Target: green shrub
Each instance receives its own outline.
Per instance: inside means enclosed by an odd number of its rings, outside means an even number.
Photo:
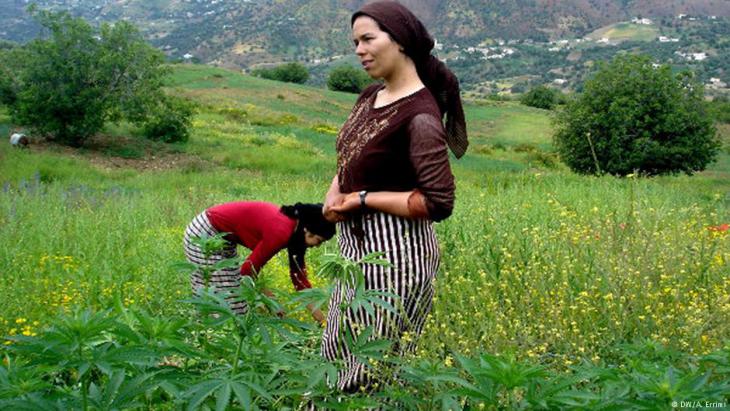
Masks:
[[[266,68],[256,69],[251,72],[252,75],[272,80],[301,84],[305,83],[309,78],[309,72],[303,64],[296,62],[291,62],[273,68],[267,69]]]
[[[708,102],[708,110],[711,114],[715,121],[722,123],[730,123],[730,99],[726,96],[721,97],[717,97],[710,102]]]
[[[348,64],[344,64],[336,67],[331,71],[327,80],[327,85],[330,90],[341,91],[353,93],[359,93],[373,82],[367,73]]]
[[[144,125],[143,132],[147,138],[168,143],[177,142],[184,142],[188,140],[189,136],[189,130],[194,112],[194,105],[190,102],[184,99],[172,96],[169,96],[160,102],[159,106],[147,120]]]
[[[542,85],[533,88],[521,97],[521,103],[528,106],[550,110],[559,102],[558,92]]]
[[[636,171],[649,175],[683,172],[690,174],[704,169],[717,155],[720,145],[712,119],[708,114],[703,99],[703,89],[688,71],[674,75],[668,65],[656,67],[647,56],[617,56],[610,64],[603,64],[593,78],[585,83],[584,93],[569,103],[556,119],[555,144],[563,161],[573,170],[580,173],[608,173],[616,175],[626,175]]]

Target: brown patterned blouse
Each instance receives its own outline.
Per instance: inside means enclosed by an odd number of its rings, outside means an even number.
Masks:
[[[377,83],[362,92],[337,138],[338,168],[338,180],[342,194],[363,190],[374,191],[393,191],[402,192],[416,189],[424,195],[430,220],[440,221],[451,215],[454,202],[454,179],[450,168],[444,129],[440,119],[441,115],[435,99],[426,88],[382,107],[374,108],[376,94],[384,86]]]

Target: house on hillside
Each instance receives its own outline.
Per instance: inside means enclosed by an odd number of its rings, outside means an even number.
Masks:
[[[708,56],[706,52],[693,53],[686,53],[678,51],[675,51],[675,55],[676,54],[684,58],[689,61],[702,61],[708,58]]]
[[[631,22],[635,24],[645,25],[649,25],[653,24],[652,20],[647,18],[639,18],[637,17],[631,20]]]
[[[719,78],[710,78],[708,83],[706,87],[714,89],[719,89],[726,88],[727,86],[728,85]]]
[[[679,38],[672,38],[665,36],[659,36],[658,41],[662,43],[673,42],[679,42]]]

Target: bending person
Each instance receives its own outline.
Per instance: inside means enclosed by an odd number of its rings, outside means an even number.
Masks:
[[[306,248],[319,246],[323,242],[333,237],[335,233],[335,225],[322,217],[322,204],[298,204],[279,207],[271,203],[247,201],[220,204],[209,208],[194,218],[192,222],[187,226],[184,237],[184,251],[189,262],[199,265],[212,265],[221,260],[238,257],[236,247],[240,244],[252,251],[240,267],[215,271],[210,275],[209,284],[222,292],[237,291],[241,276],[256,276],[268,261],[282,249],[287,248],[291,280],[296,290],[312,288],[307,276],[305,261]],[[227,241],[222,249],[208,256],[192,240],[198,237],[213,236],[219,233],[229,233],[223,237]],[[191,276],[191,284],[194,293],[206,284],[200,271],[195,271]],[[242,315],[246,310],[245,303],[231,297],[230,302],[234,311]],[[309,304],[308,308],[315,319],[320,322],[324,321],[323,313]]]
[[[339,244],[341,252],[348,259],[357,260],[372,252],[384,252],[392,267],[365,265],[363,269],[367,289],[384,289],[398,295],[398,301],[390,301],[399,311],[398,316],[377,307],[373,317],[362,311],[340,310],[343,297],[353,295],[344,284],[336,284],[322,341],[322,354],[326,359],[343,361],[347,366],[338,373],[338,388],[344,391],[354,391],[367,386],[371,380],[362,364],[350,352],[344,341],[345,329],[355,330],[373,326],[375,338],[387,338],[395,342],[398,352],[412,350],[413,345],[399,346],[403,333],[419,336],[431,307],[434,288],[433,282],[440,262],[439,249],[432,222],[449,218],[453,208],[455,185],[449,162],[447,144],[458,157],[464,154],[468,143],[457,78],[430,52],[435,44],[424,26],[407,8],[394,1],[376,1],[365,5],[352,16],[352,35],[356,53],[367,73],[374,79],[382,79],[383,83],[370,86],[362,92],[337,138],[338,169],[327,195],[323,212],[330,221],[339,221]],[[446,115],[446,128],[441,122]]]

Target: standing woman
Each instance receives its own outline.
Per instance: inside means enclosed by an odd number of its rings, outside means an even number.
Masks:
[[[345,328],[355,329],[372,326],[377,338],[388,338],[398,344],[404,332],[419,336],[430,309],[434,292],[433,283],[440,260],[439,250],[432,223],[449,217],[453,209],[455,185],[449,163],[447,144],[458,158],[464,154],[468,143],[457,78],[431,52],[435,43],[424,26],[407,8],[394,1],[377,1],[365,5],[352,16],[352,33],[357,55],[368,74],[375,79],[382,79],[383,83],[370,86],[362,92],[337,138],[338,169],[327,194],[323,212],[327,220],[340,222],[339,246],[344,257],[355,261],[373,252],[384,252],[392,267],[367,265],[363,267],[367,289],[384,289],[399,295],[399,301],[392,301],[399,311],[398,316],[381,309],[374,316],[348,310],[343,313],[339,308],[343,295],[352,296],[352,290],[343,290],[344,284],[337,284],[331,300],[327,324],[323,335],[322,354],[329,360],[343,360],[346,365],[339,373],[338,388],[344,391],[354,391],[368,384],[370,379],[363,365],[349,351],[344,342]],[[447,120],[445,130],[441,120],[445,115]],[[413,346],[399,348],[402,353]]]
[[[268,261],[282,249],[287,248],[290,271],[290,278],[296,290],[311,288],[307,275],[304,256],[307,248],[319,246],[323,242],[333,237],[335,233],[335,225],[324,218],[322,214],[322,204],[298,204],[279,207],[271,203],[251,201],[239,201],[215,205],[196,216],[186,229],[184,237],[184,250],[188,261],[196,265],[211,266],[219,261],[237,257],[237,245],[242,245],[252,251],[240,268],[236,267],[214,271],[210,276],[208,283],[221,293],[236,293],[240,285],[240,276],[257,276]],[[194,238],[211,237],[219,233],[227,233],[223,238],[227,241],[222,249],[206,256],[202,249],[193,241]],[[206,281],[197,269],[191,276],[191,284],[194,293],[206,285]],[[242,315],[246,310],[246,303],[232,296],[227,298],[234,312]],[[308,308],[315,319],[321,322],[325,319],[320,310],[309,304]]]

